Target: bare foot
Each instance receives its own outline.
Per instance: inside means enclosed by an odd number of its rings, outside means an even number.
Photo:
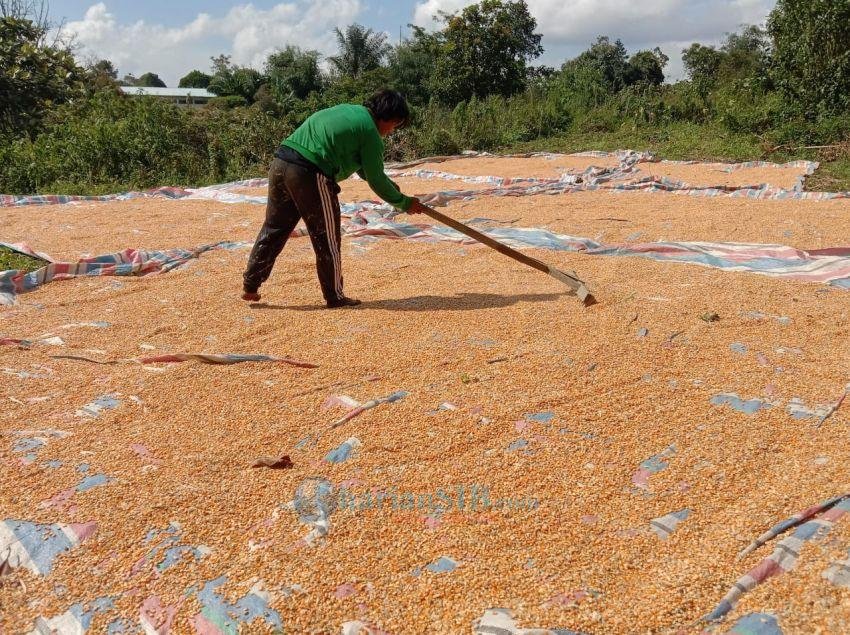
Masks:
[[[259,302],[261,298],[260,294],[256,292],[243,292],[241,299],[248,302]]]

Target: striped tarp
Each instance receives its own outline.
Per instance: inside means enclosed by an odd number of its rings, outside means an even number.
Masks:
[[[717,165],[720,172],[728,172],[757,167],[804,169],[804,173],[790,190],[763,185],[727,186],[696,186],[660,177],[649,177],[612,186],[604,185],[610,181],[619,181],[634,173],[638,164],[643,162],[694,165],[702,162],[659,160],[653,153],[628,150],[621,150],[612,153],[592,151],[568,155],[544,153],[535,153],[501,156],[505,158],[543,157],[553,160],[566,156],[603,158],[614,157],[619,161],[616,167],[589,167],[580,175],[566,174],[555,178],[543,179],[516,177],[512,178],[492,176],[468,176],[435,171],[409,169],[425,163],[436,163],[463,158],[500,156],[473,152],[458,156],[432,157],[407,163],[387,166],[389,176],[412,176],[425,179],[433,178],[492,183],[498,188],[511,187],[513,195],[548,193],[566,193],[599,189],[622,191],[639,190],[658,193],[664,192],[700,196],[730,196],[763,199],[827,200],[850,197],[850,192],[802,192],[803,180],[819,166],[816,162],[797,161],[781,164],[757,161],[734,164],[705,164]],[[267,187],[268,179],[256,178],[197,188],[162,187],[149,190],[97,196],[59,195],[0,195],[0,207],[61,204],[90,201],[95,202],[149,198],[214,200],[225,203],[248,203],[265,204],[266,197],[233,192],[237,189]],[[496,192],[482,190],[477,195],[500,195]]]
[[[16,270],[0,272],[0,304],[14,304],[15,295],[32,290],[51,281],[84,276],[139,276],[151,273],[169,271],[212,249],[228,248],[229,243],[217,243],[200,247],[193,250],[177,249],[154,251],[127,249],[120,252],[89,258],[84,258],[74,262],[50,262],[38,270],[28,273]]]
[[[738,559],[743,559],[774,538],[794,528],[794,533],[780,541],[771,555],[766,557],[745,575],[739,578],[717,606],[705,619],[709,621],[720,620],[733,609],[742,596],[770,578],[780,575],[793,569],[796,565],[803,547],[807,541],[822,539],[830,532],[835,522],[850,511],[850,494],[843,494],[808,508],[771,528],[756,539],[739,554]]]
[[[538,248],[559,251],[578,251],[590,255],[642,257],[662,261],[693,264],[730,271],[744,272],[816,283],[825,283],[850,290],[850,247],[827,248],[807,251],[781,245],[746,243],[666,242],[605,245],[588,238],[558,234],[544,229],[509,227],[481,227],[482,232],[516,249]],[[28,273],[15,270],[0,272],[0,304],[14,304],[15,296],[51,281],[83,276],[137,276],[169,271],[209,251],[220,249],[231,250],[249,247],[251,243],[236,243],[225,241],[190,249],[176,249],[157,251],[127,249],[121,252],[65,263],[51,262],[41,269]],[[346,205],[344,209],[343,232],[347,236],[454,242],[460,244],[475,244],[474,240],[449,228],[437,225],[396,221],[393,214],[380,213],[378,205]],[[296,236],[304,235],[305,230],[301,226],[292,233]]]
[[[56,559],[62,554],[75,548],[95,533],[97,524],[93,522],[78,524],[40,524],[20,520],[8,519],[0,522],[0,565],[5,565],[13,569],[24,568],[39,576],[45,576],[51,573]]]

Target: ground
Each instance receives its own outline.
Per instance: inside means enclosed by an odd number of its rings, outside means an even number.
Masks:
[[[587,280],[599,303],[586,309],[556,281],[484,247],[443,240],[346,237],[342,242],[346,292],[365,301],[359,308],[324,311],[308,238],[291,238],[256,306],[238,301],[247,250],[236,245],[203,253],[179,269],[137,277],[83,277],[44,284],[1,309],[0,337],[26,341],[0,346],[4,407],[0,422],[0,566],[0,609],[0,632],[29,632],[39,620],[71,619],[98,632],[151,628],[156,632],[257,632],[281,624],[287,632],[352,633],[469,633],[489,609],[507,608],[518,628],[565,629],[586,633],[678,632],[843,633],[850,623],[847,579],[839,574],[850,544],[846,501],[835,500],[740,560],[737,555],[761,533],[807,508],[850,492],[849,405],[840,401],[849,380],[848,289],[834,284],[637,257],[637,246],[688,241],[784,245],[804,251],[850,245],[850,200],[779,200],[616,190],[610,185],[663,175],[696,186],[741,186],[767,183],[792,193],[805,167],[640,164],[598,190],[495,196],[494,181],[469,183],[453,176],[557,178],[595,165],[614,169],[616,157],[468,158],[401,169],[394,179],[412,195],[467,188],[479,194],[450,202],[443,212],[493,228],[539,228],[604,245],[626,245],[625,254],[531,248],[525,252]],[[133,248],[159,250],[252,241],[264,216],[261,204],[204,199],[139,199],[4,209],[1,238],[66,261]],[[170,353],[255,354],[308,362],[313,368],[265,360],[227,365],[128,361]],[[734,603],[719,622],[704,621],[741,577],[758,566],[771,575]],[[364,182],[343,182],[342,201],[374,199]],[[290,469],[252,468],[256,458],[290,456]],[[352,406],[392,396],[333,428]],[[784,567],[763,564],[779,544]],[[265,189],[247,184],[232,191],[262,197]],[[398,216],[427,228],[428,218]]]

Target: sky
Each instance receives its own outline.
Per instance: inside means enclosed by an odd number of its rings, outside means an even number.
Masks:
[[[64,19],[66,32],[74,35],[80,61],[110,59],[122,75],[155,72],[170,86],[176,86],[180,77],[195,69],[209,72],[210,57],[222,54],[231,55],[234,63],[261,68],[266,57],[277,48],[291,44],[332,56],[337,50],[332,29],[356,22],[386,34],[393,43],[408,33],[409,22],[432,29],[436,23],[430,18],[439,11],[456,11],[472,2],[461,0],[292,0],[285,2],[263,0],[247,3],[219,0],[101,0],[49,0],[53,20]],[[658,46],[671,58],[665,73],[671,82],[682,78],[681,51],[692,43],[719,44],[726,33],[736,31],[742,24],[763,24],[776,0],[526,0],[532,15],[536,18],[545,53],[535,63],[557,67],[587,48],[599,34],[621,39],[630,52]]]

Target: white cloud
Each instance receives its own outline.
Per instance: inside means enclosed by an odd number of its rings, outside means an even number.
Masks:
[[[536,19],[546,53],[541,61],[553,66],[587,48],[600,35],[608,35],[613,39],[621,39],[630,51],[658,46],[671,58],[667,73],[671,79],[681,78],[681,50],[695,41],[713,45],[721,41],[725,33],[736,31],[741,24],[762,24],[775,4],[775,0],[642,0],[635,2],[624,0],[527,0],[530,12]],[[414,14],[414,23],[431,28],[435,24],[431,18],[439,11],[454,12],[474,2],[466,0],[427,0],[417,3]]]
[[[119,24],[104,2],[92,5],[81,20],[65,24],[65,32],[75,37],[81,57],[111,60],[121,74],[132,73],[138,75],[148,71],[158,73],[169,86],[175,86],[180,77],[195,68],[207,71],[210,65],[209,57],[222,53],[232,55],[232,62],[260,68],[268,54],[276,48],[291,44],[331,54],[337,50],[332,28],[342,27],[354,21],[362,9],[360,0],[294,0],[288,3],[280,3],[268,9],[259,9],[250,4],[234,6],[224,15],[215,17],[202,12],[190,23],[174,28],[155,23],[140,21],[130,24]]]

